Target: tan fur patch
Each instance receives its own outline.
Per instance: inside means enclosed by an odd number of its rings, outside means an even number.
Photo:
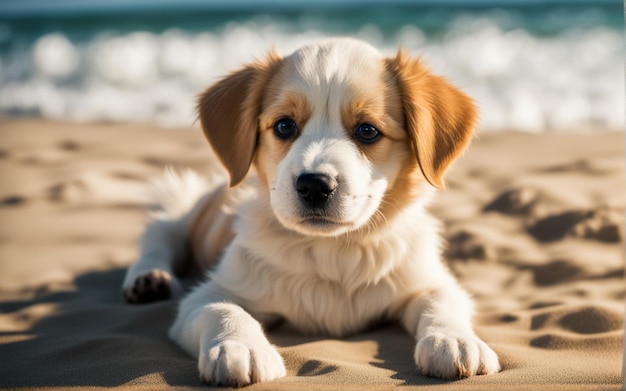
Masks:
[[[407,130],[422,171],[427,180],[434,186],[438,188],[444,188],[443,176],[448,167],[461,153],[470,142],[477,115],[472,100],[442,77],[436,76],[429,72],[419,59],[411,59],[404,51],[399,51],[396,57],[387,60],[387,68],[394,77],[399,87],[403,103]]]
[[[212,86],[200,96],[198,107],[199,116],[204,133],[220,160],[228,171],[231,178],[231,186],[240,183],[246,175],[252,162],[257,142],[258,124],[258,118],[266,92],[266,87],[272,78],[278,71],[283,61],[276,53],[271,52],[266,58],[246,66],[242,69],[229,75]]]
[[[234,235],[232,231],[233,213],[224,213],[224,206],[227,196],[229,190],[226,186],[222,186],[204,197],[198,204],[193,213],[194,217],[190,222],[188,226],[188,243],[194,263],[200,270],[204,270],[213,266],[217,261],[222,252],[231,241]]]
[[[266,191],[270,185],[268,182],[267,170],[274,170],[279,163],[285,156],[288,152],[293,140],[282,140],[275,136],[273,128],[274,124],[281,118],[290,118],[294,120],[299,131],[303,129],[310,117],[312,112],[310,105],[305,95],[301,93],[293,91],[281,91],[278,87],[282,80],[279,74],[273,82],[263,104],[264,108],[259,118],[260,128],[260,133],[257,147],[258,151],[255,161],[255,166],[261,183]]]

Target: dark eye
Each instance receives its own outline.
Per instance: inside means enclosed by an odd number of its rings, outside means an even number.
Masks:
[[[289,139],[296,135],[297,131],[297,126],[294,120],[286,117],[280,119],[275,123],[273,127],[275,135],[279,138],[285,140]]]
[[[381,133],[372,125],[367,123],[362,123],[356,128],[355,135],[356,138],[359,142],[367,144],[375,143],[381,137]]]

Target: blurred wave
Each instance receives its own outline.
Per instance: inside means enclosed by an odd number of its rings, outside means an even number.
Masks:
[[[512,129],[535,132],[550,130],[622,129],[624,120],[623,22],[613,14],[621,9],[613,5],[565,7],[553,5],[510,8],[388,7],[349,8],[335,11],[306,9],[285,11],[229,10],[138,11],[133,13],[87,13],[72,15],[9,12],[0,14],[0,116],[29,116],[78,121],[119,121],[154,122],[166,126],[190,125],[195,119],[194,102],[197,93],[221,76],[245,63],[263,56],[272,46],[285,55],[306,43],[334,35],[349,35],[367,40],[391,56],[400,46],[423,58],[435,72],[446,76],[475,98],[481,110],[480,127],[485,130]]]

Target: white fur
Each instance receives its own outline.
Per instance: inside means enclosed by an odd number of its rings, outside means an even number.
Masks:
[[[151,220],[148,224],[141,240],[141,251],[139,260],[130,267],[126,274],[122,287],[123,291],[130,291],[137,280],[144,276],[150,275],[156,271],[160,271],[159,275],[164,276],[170,282],[173,295],[178,297],[182,292],[182,288],[176,279],[172,277],[174,269],[182,260],[180,258],[185,255],[185,236],[186,226],[192,209],[201,197],[206,194],[209,189],[209,183],[192,170],[185,170],[180,173],[171,168],[167,168],[163,175],[152,180],[147,188],[146,195],[151,208],[150,216]]]
[[[498,356],[471,330],[472,302],[440,260],[439,223],[424,209],[433,189],[423,188],[422,196],[391,219],[374,228],[367,225],[377,211],[386,192],[402,169],[398,159],[390,158],[388,163],[375,165],[368,161],[342,127],[339,108],[364,75],[381,74],[381,55],[370,46],[357,41],[344,39],[327,41],[304,48],[290,57],[288,72],[296,75],[289,81],[307,95],[313,107],[311,118],[276,169],[266,172],[271,191],[268,198],[261,191],[254,197],[246,197],[232,207],[238,216],[232,228],[235,235],[216,268],[209,273],[208,279],[181,301],[178,315],[168,335],[197,359],[201,378],[210,384],[236,386],[274,379],[285,375],[284,364],[275,347],[268,342],[262,326],[285,318],[304,332],[341,336],[357,332],[382,317],[398,320],[417,341],[414,360],[424,374],[446,378],[493,373],[499,371]],[[336,223],[318,227],[302,222],[302,209],[293,185],[294,176],[309,172],[322,173],[340,179],[341,184],[329,207],[329,218]],[[142,244],[146,254],[156,252],[156,256],[141,255],[140,264],[170,256],[163,248],[169,246],[177,224],[186,224],[184,217],[171,222],[173,230],[161,225],[152,229],[161,235],[147,233]],[[164,264],[155,261],[153,265],[161,269]]]
[[[198,201],[209,190],[210,185],[206,179],[189,169],[178,172],[174,169],[170,167],[165,170],[162,176],[154,178],[149,184],[147,191],[147,197],[152,204],[153,209],[150,214],[154,220],[174,220],[179,219],[189,212]]]

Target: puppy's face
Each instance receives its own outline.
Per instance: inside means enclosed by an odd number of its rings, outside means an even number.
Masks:
[[[281,68],[269,84],[259,119],[259,142],[256,161],[259,175],[268,185],[272,208],[277,218],[284,226],[304,234],[328,236],[341,234],[364,226],[380,208],[383,198],[398,176],[405,162],[413,160],[407,133],[404,129],[404,117],[398,85],[385,67],[384,59],[370,46],[347,41],[342,44],[328,44],[307,47],[286,58]]]
[[[473,107],[469,99],[441,79],[430,74],[417,62],[400,53],[393,59],[384,58],[377,50],[362,42],[348,39],[336,39],[305,47],[283,59],[273,55],[223,80],[203,94],[199,106],[202,125],[209,140],[230,173],[232,185],[240,181],[253,161],[269,195],[274,214],[285,227],[306,235],[335,236],[367,226],[371,229],[381,226],[424,192],[429,183],[441,188],[443,171],[468,142],[474,119]],[[232,96],[238,88],[242,96]]]

